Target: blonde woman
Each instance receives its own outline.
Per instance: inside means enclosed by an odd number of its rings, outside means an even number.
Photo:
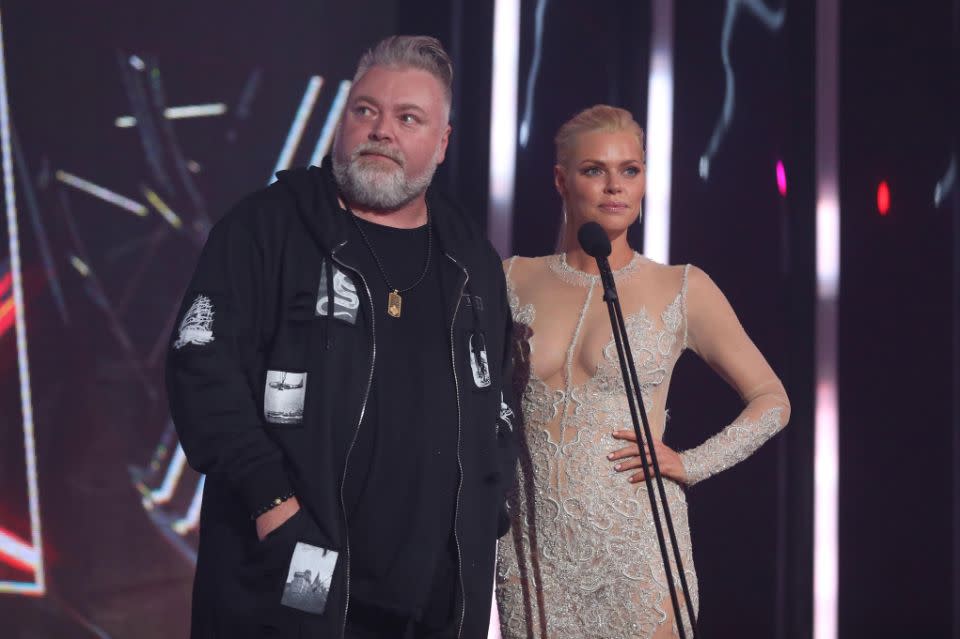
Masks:
[[[555,185],[562,200],[565,219],[559,254],[536,258],[512,257],[504,262],[515,327],[524,427],[518,488],[511,504],[513,529],[499,545],[497,595],[503,638],[665,638],[678,636],[616,352],[595,261],[580,249],[575,233],[584,222],[595,221],[604,228],[613,246],[610,261],[619,291],[638,374],[695,611],[698,599],[684,489],[745,459],[786,424],[791,407],[782,384],[740,324],[724,295],[704,272],[694,266],[665,266],[636,253],[627,243],[627,229],[638,219],[645,188],[643,132],[626,110],[600,105],[584,110],[562,126],[556,137]],[[680,453],[663,444],[668,390],[676,361],[687,349],[697,354],[739,393],[745,405],[739,416],[700,446]]]

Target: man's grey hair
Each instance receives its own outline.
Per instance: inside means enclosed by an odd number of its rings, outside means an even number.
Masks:
[[[418,69],[428,72],[438,80],[443,88],[446,105],[446,113],[448,117],[452,99],[453,65],[449,56],[438,39],[428,36],[412,36],[394,35],[383,39],[371,49],[366,51],[359,60],[354,80],[356,83],[373,65],[396,69]]]

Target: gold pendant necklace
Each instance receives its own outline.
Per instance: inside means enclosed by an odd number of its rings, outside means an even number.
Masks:
[[[398,318],[401,316],[402,306],[402,298],[397,290],[394,290],[388,294],[388,299],[387,314],[394,318]]]
[[[402,290],[393,287],[390,282],[380,260],[356,215],[348,211],[353,222],[360,234],[364,243],[370,252],[386,284],[388,289],[393,289],[388,295],[387,314],[393,318],[401,318],[402,302],[401,292],[407,292],[415,288],[421,283],[428,273],[432,252],[432,226],[430,218],[429,209],[427,209],[427,252],[423,270],[416,282]]]

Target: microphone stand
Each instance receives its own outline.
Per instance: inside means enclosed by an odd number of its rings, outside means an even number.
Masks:
[[[606,256],[595,256],[604,290],[604,300],[607,305],[636,438],[646,481],[650,504],[680,639],[686,639],[682,615],[665,541],[659,512],[651,482],[650,466],[644,453],[643,443],[647,442],[653,470],[653,476],[660,496],[688,615],[690,620],[693,639],[697,639],[697,624],[664,486],[653,444],[653,439],[642,397],[638,379],[612,271]],[[643,436],[641,437],[640,424],[642,418]],[[640,420],[636,409],[639,408]]]

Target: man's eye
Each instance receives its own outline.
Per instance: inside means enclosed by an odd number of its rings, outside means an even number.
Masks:
[[[415,124],[420,122],[419,118],[412,114],[404,114],[400,116],[401,121],[406,124]]]
[[[362,105],[358,106],[354,109],[355,114],[361,116],[365,116],[371,114],[371,109],[366,106]]]

